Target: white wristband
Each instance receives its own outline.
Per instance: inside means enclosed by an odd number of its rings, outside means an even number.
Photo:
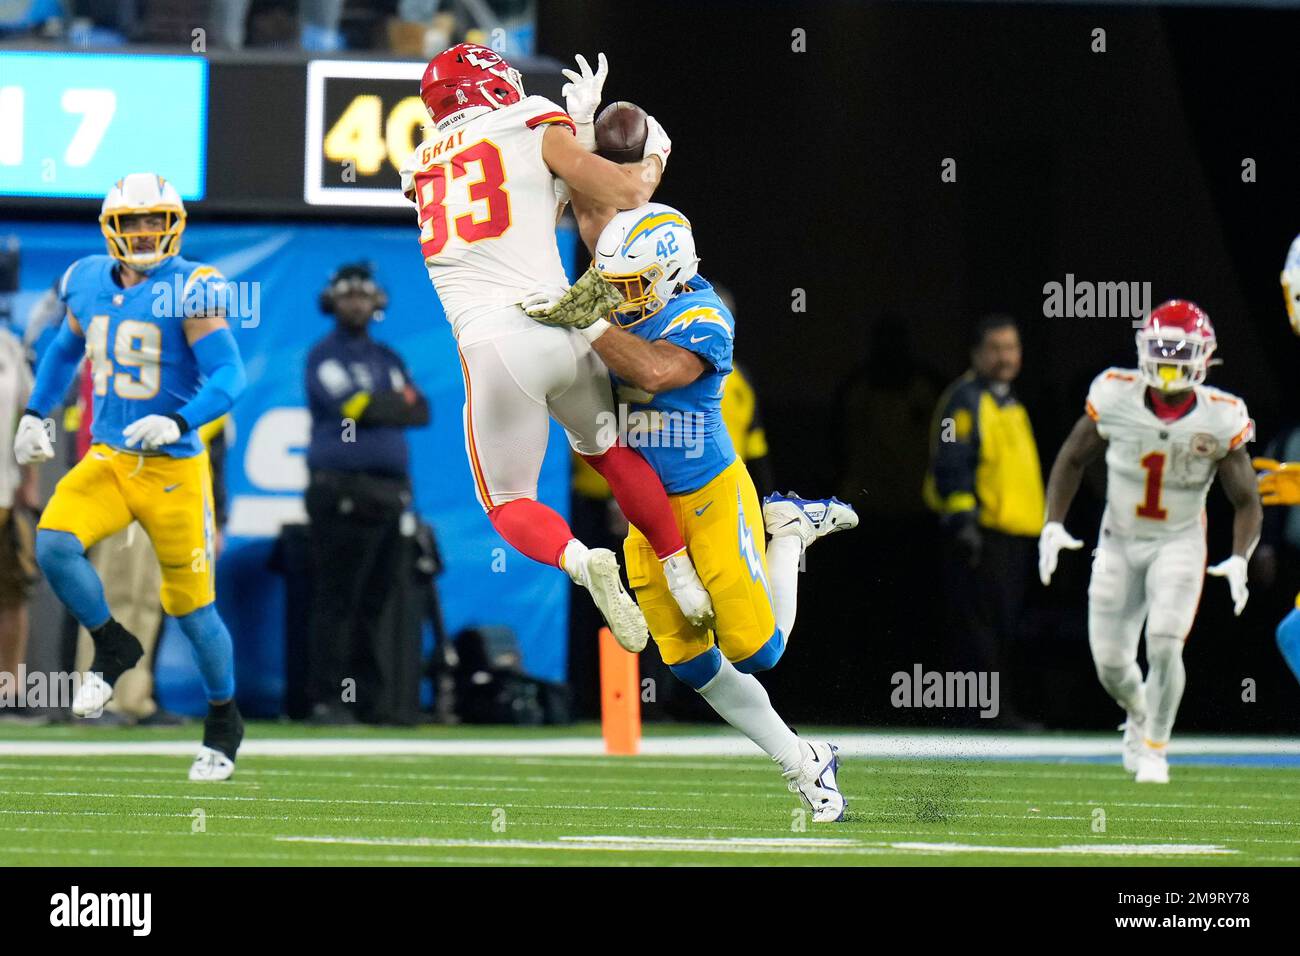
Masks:
[[[589,152],[594,152],[597,145],[593,122],[589,121],[587,122],[575,122],[575,136],[578,142],[583,148]]]
[[[597,320],[585,328],[579,330],[581,335],[589,342],[593,342],[603,334],[611,327],[611,323],[607,320],[602,318]]]

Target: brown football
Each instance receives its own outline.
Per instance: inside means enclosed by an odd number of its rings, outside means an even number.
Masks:
[[[647,136],[647,113],[631,102],[619,101],[607,105],[596,118],[594,126],[598,155],[613,162],[624,163],[640,161]]]

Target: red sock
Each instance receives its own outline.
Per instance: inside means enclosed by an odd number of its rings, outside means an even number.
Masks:
[[[685,545],[661,481],[641,455],[627,446],[614,445],[600,456],[582,456],[609,484],[614,496],[630,523],[644,534],[659,558],[665,558],[683,549]]]
[[[560,558],[567,544],[575,537],[565,519],[550,507],[530,499],[517,499],[490,509],[488,515],[499,535],[522,554],[536,561],[560,568]]]

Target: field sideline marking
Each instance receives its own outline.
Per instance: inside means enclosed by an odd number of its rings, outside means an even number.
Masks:
[[[1119,741],[1097,736],[978,734],[849,733],[833,735],[843,757],[950,758],[1010,759],[1118,756]],[[551,738],[463,740],[325,738],[321,739],[253,738],[244,742],[240,756],[356,756],[381,755],[452,756],[564,756],[587,757],[603,755],[603,742],[598,738]],[[1,756],[192,755],[196,749],[192,741],[85,741],[0,739]],[[1215,755],[1300,756],[1300,738],[1187,736],[1178,738],[1173,751],[1174,758]],[[645,756],[760,756],[754,744],[738,735],[646,737],[641,744]]]

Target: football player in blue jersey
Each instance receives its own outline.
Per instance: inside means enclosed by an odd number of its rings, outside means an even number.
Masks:
[[[716,618],[715,629],[689,623],[676,605],[652,548],[636,527],[631,528],[624,547],[628,579],[663,658],[675,675],[701,694],[722,717],[756,743],[780,765],[791,791],[799,794],[817,823],[842,820],[846,803],[836,784],[837,750],[828,743],[801,740],[781,719],[754,673],[773,667],[784,653],[794,624],[800,559],[804,549],[822,535],[857,526],[854,510],[835,499],[810,500],[772,494],[760,509],[753,481],[733,448],[720,411],[724,380],[732,369],[734,318],[698,270],[692,228],[681,212],[656,202],[622,212],[596,207],[577,194],[572,197],[581,232],[594,254],[595,268],[626,300],[614,313],[580,329],[610,369],[621,408],[620,432],[647,460],[663,482],[690,555],[711,598]],[[525,308],[543,316],[562,290],[540,290]],[[765,546],[764,525],[773,539]]]
[[[153,173],[133,173],[118,181],[106,195],[99,220],[109,253],[77,259],[65,272],[58,290],[67,315],[38,367],[35,387],[14,439],[19,463],[47,461],[54,453],[45,420],[62,400],[85,355],[90,358],[93,381],[92,445],[85,457],[61,479],[37,526],[37,560],[56,594],[93,637],[95,652],[90,672],[83,674],[71,707],[75,717],[95,715],[112,696],[115,681],[143,655],[139,641],[110,615],[101,582],[84,552],[92,545],[138,521],[152,540],[162,571],[161,604],[177,620],[192,646],[209,702],[202,746],[190,770],[190,780],[225,780],[231,775],[244,727],[235,701],[232,641],[215,607],[213,498],[210,465],[197,429],[228,411],[246,384],[243,364],[225,316],[226,284],[218,270],[178,255],[187,217],[175,187]]]
[[[1258,482],[1263,505],[1300,506],[1300,462],[1282,462],[1272,459],[1259,457],[1253,460],[1253,465],[1259,472]],[[1291,329],[1300,337],[1300,235],[1291,244],[1281,277],[1281,282]],[[1296,679],[1300,681],[1300,593],[1293,608],[1277,627],[1276,638],[1279,649]]]

